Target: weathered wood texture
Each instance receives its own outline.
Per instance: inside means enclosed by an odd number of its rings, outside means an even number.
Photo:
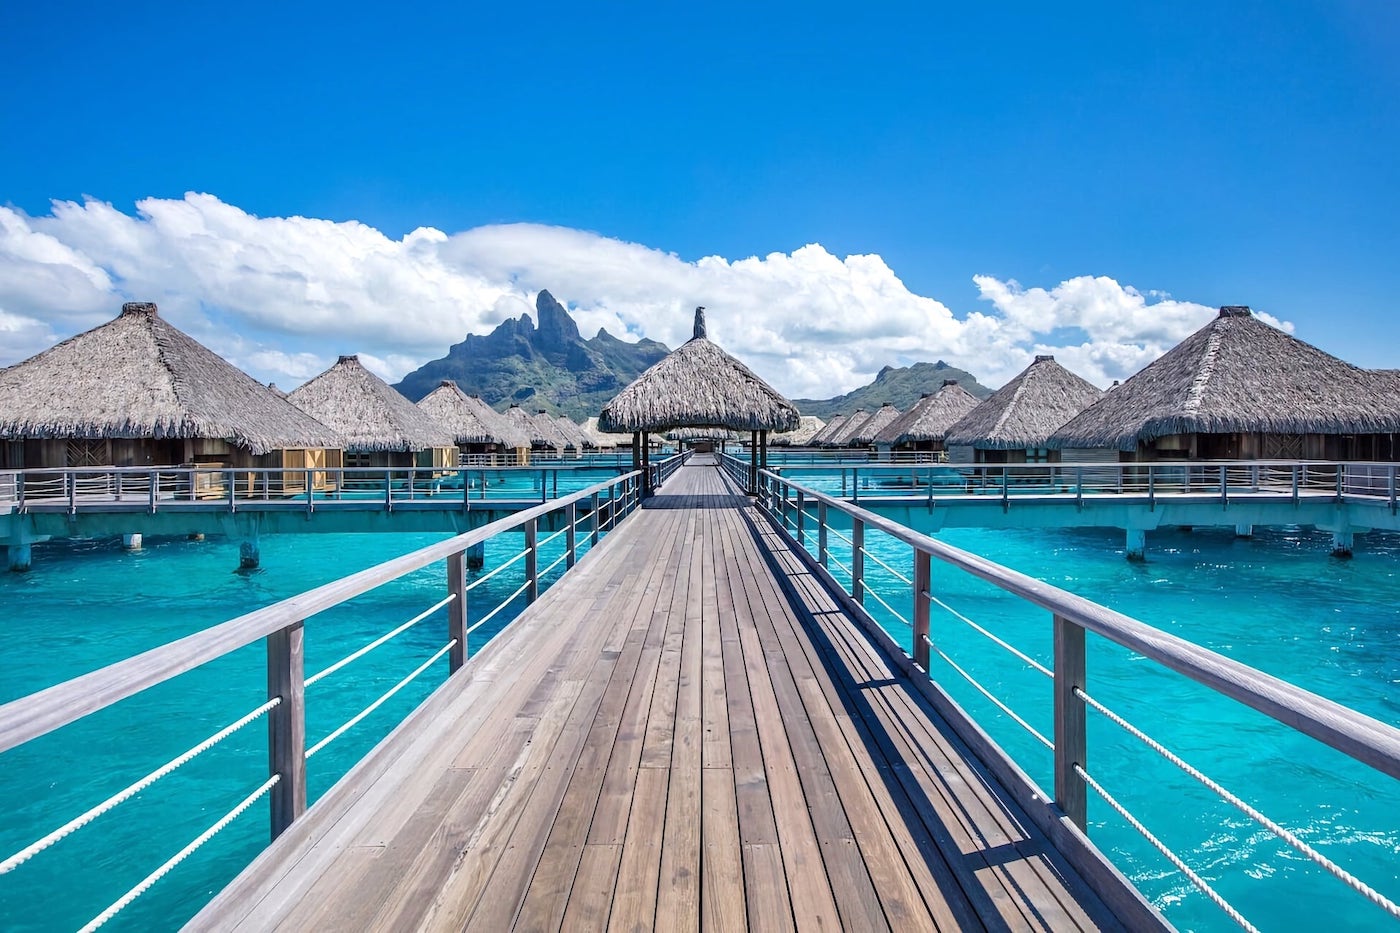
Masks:
[[[1115,919],[888,662],[713,468],[688,466],[468,664],[194,919],[193,929],[650,929],[1052,930],[1117,928]]]

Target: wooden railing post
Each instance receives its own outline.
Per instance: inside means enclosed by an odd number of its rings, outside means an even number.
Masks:
[[[538,597],[539,588],[538,583],[537,524],[537,519],[530,519],[524,524],[525,546],[527,552],[525,558],[525,571],[527,586],[526,592],[527,604],[532,604]]]
[[[448,638],[457,642],[449,652],[449,674],[454,673],[462,667],[468,656],[466,629],[467,625],[467,594],[465,588],[465,551],[458,551],[448,556],[447,562],[448,579],[447,583],[449,592],[454,598],[448,606],[448,615],[449,625]]]
[[[1087,829],[1087,785],[1075,772],[1075,766],[1087,769],[1086,709],[1084,701],[1075,695],[1075,690],[1085,690],[1086,669],[1084,628],[1056,614],[1053,619],[1054,685],[1054,786],[1055,800],[1063,812],[1082,830]]]
[[[566,569],[572,568],[576,561],[576,530],[577,508],[576,502],[570,502],[565,509],[566,531],[565,537],[566,547]]]
[[[821,566],[825,568],[829,566],[828,538],[828,506],[824,500],[819,500],[817,516],[818,526],[818,558]]]
[[[859,604],[863,605],[864,595],[864,536],[865,524],[863,519],[852,516],[852,597]]]
[[[303,814],[307,806],[305,741],[304,652],[304,624],[298,621],[267,636],[268,698],[281,697],[281,702],[268,713],[269,774],[279,775],[281,779],[270,793],[271,835],[274,840]]]
[[[930,659],[930,601],[927,595],[931,589],[931,554],[917,548],[914,550],[913,595],[913,646],[912,655],[916,664],[927,673],[929,669]]]

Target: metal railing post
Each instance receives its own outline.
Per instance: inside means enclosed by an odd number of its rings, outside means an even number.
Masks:
[[[537,519],[530,519],[524,524],[525,546],[527,552],[525,558],[525,573],[527,585],[526,594],[528,604],[532,604],[538,597],[538,555],[536,550],[537,542]]]
[[[852,516],[852,597],[859,604],[863,605],[864,597],[864,538],[865,524],[863,519]]]
[[[576,532],[577,506],[576,502],[570,502],[565,508],[566,532],[565,536],[566,550],[566,569],[571,569],[576,563]]]
[[[799,547],[805,548],[805,529],[804,525],[805,515],[805,497],[803,491],[797,490],[795,497],[796,510],[795,525],[796,537]]]
[[[307,509],[308,513],[314,512],[314,504],[313,471],[307,468],[304,472],[304,480],[306,489]]]
[[[1389,485],[1389,504],[1393,515],[1396,511],[1397,507],[1397,466],[1391,465],[1389,469],[1389,475],[1388,479]]]
[[[931,589],[931,554],[916,548],[914,552],[913,593],[913,643],[911,655],[917,665],[927,673],[930,663],[930,601],[928,595]]]
[[[225,478],[228,488],[228,500],[229,510],[231,513],[236,512],[236,472],[232,469],[224,470]]]
[[[1148,489],[1149,509],[1155,511],[1155,470],[1152,466],[1148,466]]]
[[[1222,504],[1228,504],[1228,488],[1227,467],[1222,464],[1219,469],[1220,494]]]
[[[1087,785],[1075,771],[1076,766],[1087,769],[1086,703],[1075,692],[1085,690],[1085,633],[1083,628],[1057,614],[1053,618],[1054,686],[1054,792],[1056,804],[1080,830],[1087,830]]]
[[[281,697],[281,702],[268,713],[269,775],[280,775],[280,781],[270,790],[271,835],[274,840],[304,813],[307,806],[304,674],[304,625],[299,621],[267,636],[268,698]]]
[[[149,484],[148,507],[150,513],[154,514],[157,508],[157,504],[159,481],[159,474],[155,471],[151,471],[148,475]]]
[[[592,508],[592,518],[591,525],[590,544],[595,546],[598,544],[600,532],[600,494],[595,492],[591,496]]]
[[[447,582],[449,594],[455,598],[448,606],[448,638],[456,642],[449,652],[449,674],[454,673],[462,667],[468,656],[467,635],[467,593],[465,587],[465,551],[458,551],[448,556],[447,562],[448,578]]]
[[[70,514],[76,514],[76,500],[77,478],[75,473],[70,472],[64,474],[68,483],[69,503],[69,510]]]
[[[818,558],[821,566],[825,568],[829,566],[828,538],[828,507],[825,501],[819,499],[817,512],[818,530]]]
[[[385,499],[386,509],[392,511],[392,470],[386,468],[385,473],[385,490],[386,494]]]

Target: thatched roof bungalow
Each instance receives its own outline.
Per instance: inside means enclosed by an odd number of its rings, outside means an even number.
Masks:
[[[293,488],[304,482],[304,469],[339,466],[342,442],[337,433],[164,320],[153,303],[125,303],[118,318],[73,337],[0,372],[0,441],[0,468],[178,465],[186,463],[254,468],[297,467],[297,473],[274,477],[271,488]]]
[[[850,420],[851,415],[843,414],[838,414],[806,442],[807,447],[821,447],[826,445],[829,440],[843,430]]]
[[[333,366],[288,394],[287,400],[313,417],[332,427],[345,439],[345,466],[406,468],[414,466],[444,468],[456,467],[456,449],[451,430],[436,420],[363,366],[356,355],[342,355]]]
[[[872,445],[876,436],[886,427],[900,417],[902,413],[889,402],[884,402],[882,406],[870,415],[857,429],[852,432],[847,441],[847,446],[854,447],[868,447]]]
[[[822,442],[822,447],[833,448],[842,448],[850,446],[851,440],[870,418],[874,413],[863,409],[858,409],[851,414],[843,425],[838,429],[829,433]]]
[[[1104,395],[1097,387],[1058,364],[1051,355],[1039,355],[1028,367],[949,428],[944,441],[951,460],[961,462],[1007,463],[1054,462],[1060,460],[1060,450],[1049,450],[1047,442],[1059,427]]]
[[[528,439],[530,447],[535,451],[561,457],[568,444],[552,423],[538,419],[516,404],[512,404],[502,415],[510,425],[519,431]]]
[[[981,400],[960,386],[957,380],[944,380],[940,389],[934,393],[925,393],[918,402],[902,415],[890,423],[876,435],[874,442],[877,446],[916,451],[943,451],[944,439],[950,427],[977,407]]]
[[[459,463],[506,465],[516,462],[518,449],[531,447],[529,438],[477,396],[467,394],[452,380],[445,379],[416,405],[451,432],[459,451]]]
[[[815,416],[807,415],[801,415],[799,427],[791,431],[779,432],[770,436],[770,444],[774,446],[802,446],[810,444],[815,436],[825,428],[825,422]]]
[[[707,339],[703,307],[696,309],[693,338],[652,366],[621,391],[605,406],[598,419],[603,430],[655,433],[682,427],[716,427],[739,431],[785,431],[797,429],[801,419],[796,407],[743,364]]]
[[[1384,392],[1383,377],[1342,361],[1256,318],[1246,306],[1223,306],[1216,318],[1055,431],[1050,443],[1059,447],[1098,448],[1112,451],[1122,460],[1197,459],[1400,459],[1395,436],[1400,433],[1400,391]]]

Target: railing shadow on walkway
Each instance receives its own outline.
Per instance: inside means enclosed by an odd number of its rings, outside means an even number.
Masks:
[[[738,495],[708,494],[686,495],[666,495],[663,491],[643,500],[641,504],[641,509],[666,510],[703,509],[742,509],[748,501],[744,496]]]

